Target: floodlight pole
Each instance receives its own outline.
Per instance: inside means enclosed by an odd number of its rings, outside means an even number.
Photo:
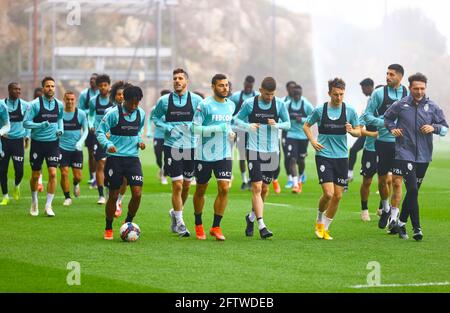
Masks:
[[[161,19],[162,11],[161,4],[162,6],[161,0],[156,0],[156,39],[156,43],[155,45],[156,49],[155,80],[155,86],[156,90],[155,94],[158,95],[159,93],[160,87],[160,83],[161,61],[160,55],[161,41],[161,33],[162,23]]]

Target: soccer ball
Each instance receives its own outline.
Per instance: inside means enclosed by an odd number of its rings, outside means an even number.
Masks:
[[[134,223],[128,222],[129,223],[124,223],[120,228],[120,236],[123,241],[130,242],[137,241],[140,236],[140,229],[138,225]]]

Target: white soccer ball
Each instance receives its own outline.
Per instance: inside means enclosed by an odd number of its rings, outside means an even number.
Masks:
[[[129,242],[133,242],[138,240],[140,236],[140,228],[138,225],[134,223],[128,222],[129,223],[124,223],[120,228],[120,236],[123,241]]]

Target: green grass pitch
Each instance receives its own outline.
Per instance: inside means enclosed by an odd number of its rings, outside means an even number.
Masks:
[[[142,202],[135,221],[141,228],[141,237],[136,243],[123,243],[117,233],[124,216],[114,222],[115,238],[113,242],[103,241],[104,219],[104,207],[96,204],[97,190],[89,190],[86,183],[87,171],[86,165],[81,197],[74,200],[73,205],[67,208],[62,206],[63,196],[59,186],[54,202],[55,218],[43,217],[45,194],[40,194],[40,216],[34,217],[29,216],[30,200],[29,184],[30,168],[27,159],[21,199],[0,208],[0,292],[234,292],[450,292],[450,270],[450,148],[448,143],[436,143],[434,159],[430,166],[419,197],[424,238],[423,242],[403,241],[377,228],[375,207],[378,202],[375,177],[369,202],[372,221],[366,224],[360,220],[359,175],[359,159],[355,169],[355,181],[350,184],[349,192],[345,193],[336,217],[330,229],[335,240],[329,241],[315,239],[313,231],[320,188],[316,176],[312,147],[307,161],[307,180],[301,195],[293,195],[284,189],[280,195],[270,194],[265,207],[265,222],[274,234],[273,239],[262,241],[256,231],[254,238],[246,238],[244,234],[245,222],[244,217],[251,207],[250,192],[239,191],[240,177],[238,166],[234,167],[234,180],[222,226],[227,241],[219,243],[208,235],[207,241],[198,241],[194,237],[180,239],[169,231],[170,220],[168,212],[171,207],[170,186],[161,186],[156,178],[157,170],[150,143],[141,155],[144,171],[144,189]],[[366,267],[372,260],[380,263],[381,286],[374,288],[355,288],[354,286],[367,284],[367,277],[371,270]],[[208,191],[203,219],[207,231],[211,225],[213,217],[212,205],[217,189],[213,178]],[[80,263],[81,285],[69,286],[65,280],[69,272],[66,265],[72,260]],[[184,218],[189,229],[194,232],[194,221],[192,199],[190,195],[185,208]],[[13,183],[12,165],[10,165],[10,189]],[[280,179],[283,188],[287,178],[283,175]],[[127,191],[125,204],[130,197]]]

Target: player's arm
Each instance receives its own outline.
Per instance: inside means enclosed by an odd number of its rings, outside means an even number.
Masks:
[[[319,118],[318,110],[316,108],[307,119],[308,120],[304,123],[303,128],[304,132],[311,144],[317,152],[325,148],[324,147],[324,146],[319,143],[313,135],[311,129],[311,128],[314,124],[318,122]]]
[[[81,120],[82,130],[82,135],[76,144],[76,150],[81,151],[82,151],[83,144],[88,136],[89,130],[87,119],[85,111],[79,110],[79,119]]]
[[[448,132],[449,127],[446,121],[445,116],[442,109],[438,107],[435,109],[434,114],[432,121],[432,123],[433,133],[440,136],[446,136]],[[421,129],[423,133],[425,131],[423,130],[424,126],[423,125]]]
[[[33,120],[37,114],[39,110],[39,102],[32,102],[28,108],[26,113],[24,117],[24,128],[31,129],[40,129],[48,127],[51,124],[47,121],[46,121],[38,123],[33,122]]]
[[[383,127],[384,123],[383,118],[376,117],[375,115],[378,108],[382,101],[383,94],[375,91],[371,98],[369,99],[368,104],[364,113],[366,119],[367,125],[373,125],[377,127]],[[382,90],[381,87],[380,90]]]
[[[145,127],[146,116],[144,110],[140,110],[140,118],[141,118],[139,130],[138,135],[138,144],[141,150],[143,150],[145,149],[145,145],[143,141],[144,125]]]
[[[0,137],[6,134],[10,131],[10,123],[9,116],[6,105],[0,104],[0,120],[1,120],[3,125],[0,129]]]
[[[95,113],[95,101],[96,97],[92,97],[89,102],[88,116],[88,124],[89,128],[92,132],[94,131]]]
[[[251,99],[247,100],[243,103],[241,108],[238,114],[233,119],[233,124],[237,126],[240,129],[248,132],[251,131],[255,131],[260,127],[259,123],[250,123],[246,122],[253,109],[253,98],[249,98]]]
[[[286,105],[283,104],[279,106],[279,117],[282,122],[275,122],[275,120],[271,119],[269,119],[269,125],[270,125],[279,129],[285,130],[289,130],[291,128],[291,124],[290,119]]]
[[[58,105],[58,112],[57,129],[57,136],[61,137],[64,132],[64,128],[63,117],[64,109],[62,103],[58,103],[55,99],[55,105]]]
[[[78,100],[78,104],[77,106],[79,109],[84,111],[85,113],[86,111],[86,107],[85,109],[84,105],[87,95],[87,93],[81,92]]]
[[[102,119],[96,130],[96,136],[99,143],[104,147],[105,147],[108,152],[112,152],[113,153],[117,151],[116,148],[112,142],[107,138],[107,135],[110,131],[111,127],[114,127],[118,122],[118,110],[110,110]]]
[[[365,127],[361,127],[361,136],[376,138],[378,138],[378,131],[368,131]]]
[[[149,116],[147,126],[147,130],[146,137],[148,138],[152,138],[154,134],[154,129],[153,131],[154,125],[152,121],[152,115],[153,109]]]
[[[400,108],[401,106],[400,102],[395,102],[395,103],[391,105],[385,113],[384,116],[384,125],[391,133],[393,136],[398,137],[403,136],[403,131],[402,129],[398,129],[397,126],[396,121],[399,115]]]
[[[171,123],[166,122],[164,116],[166,115],[167,111],[167,105],[165,105],[163,100],[160,98],[157,103],[155,108],[154,109],[151,114],[151,119],[155,125],[161,127],[166,132],[170,133],[174,127]]]

